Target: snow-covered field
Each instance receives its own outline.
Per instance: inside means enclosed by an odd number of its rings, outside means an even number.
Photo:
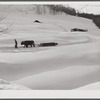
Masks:
[[[5,27],[10,26],[9,30],[0,33],[0,79],[8,81],[17,86],[18,85],[20,85],[24,88],[19,88],[21,89],[25,89],[24,86],[27,89],[40,90],[73,90],[71,89],[80,90],[90,90],[94,89],[92,90],[100,89],[100,82],[99,84],[100,76],[100,31],[92,21],[88,19],[79,17],[62,14],[63,15],[52,15],[48,14],[44,15],[38,15],[31,12],[33,11],[24,12],[20,12],[17,8],[17,6],[10,6],[7,8],[6,6],[3,14],[5,15],[7,14],[6,18],[0,22],[0,27]],[[24,40],[34,40],[36,45],[36,47],[30,48],[24,48],[19,44]],[[58,44],[57,46],[49,47],[39,47],[38,44],[44,42],[57,42]],[[72,32],[69,30],[73,28],[79,28],[86,29],[89,31],[85,32]],[[14,49],[14,40],[15,38],[18,42],[18,49]],[[1,84],[2,82],[0,84],[1,86],[0,89],[4,89],[5,83]],[[33,23],[36,19],[42,22],[43,23]],[[19,6],[18,8],[22,8],[25,9],[25,6]],[[6,89],[16,89],[18,88],[13,88],[13,84],[12,87]]]

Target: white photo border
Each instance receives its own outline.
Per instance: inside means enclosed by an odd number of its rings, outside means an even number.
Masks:
[[[0,90],[0,99],[14,99],[12,98],[19,99],[44,99],[42,100],[46,99],[50,99],[48,100],[53,99],[99,99],[100,97],[100,91],[98,90]],[[6,2],[2,0],[2,2],[0,2],[0,5],[5,4],[3,5],[14,4],[18,5],[27,4],[25,5],[32,4],[55,4],[53,3],[58,4],[64,4],[68,2],[75,3],[100,3],[100,1],[61,1],[59,2],[55,1],[49,2],[51,1],[47,2],[41,1],[37,2],[33,1],[27,1],[29,2],[25,1],[24,2],[22,1],[16,1],[12,2],[12,1],[7,2],[6,0]]]

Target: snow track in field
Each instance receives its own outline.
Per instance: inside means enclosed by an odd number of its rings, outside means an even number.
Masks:
[[[18,52],[16,53],[21,52],[35,52],[43,50],[46,50],[51,48],[55,48],[54,46],[44,47],[39,47],[37,43],[36,46],[37,47],[34,47],[30,48],[32,47],[27,48],[23,48],[25,47],[19,45],[19,48],[16,50],[13,45],[11,46],[12,45],[8,46],[9,45],[5,46],[0,46],[0,52],[6,52],[4,53],[10,52],[14,53]],[[61,46],[73,45],[77,44],[75,45],[79,44],[88,43],[95,42],[97,41],[92,38],[88,36],[71,36],[71,38],[74,38],[74,40],[72,39],[68,39],[69,41],[66,42],[67,39],[62,39],[60,37],[60,41],[62,41],[64,42],[62,43],[59,42],[57,46],[56,47]],[[65,37],[68,38],[69,38],[69,37]]]

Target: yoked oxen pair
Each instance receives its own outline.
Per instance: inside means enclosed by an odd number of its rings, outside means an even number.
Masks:
[[[24,47],[28,48],[28,46],[29,46],[33,47],[31,46],[35,47],[35,42],[32,40],[25,40],[27,41],[23,41],[22,40],[21,45],[24,45]]]

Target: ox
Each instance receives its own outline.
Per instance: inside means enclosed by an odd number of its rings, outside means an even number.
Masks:
[[[35,44],[33,40],[25,40],[27,41],[23,41],[22,40],[21,45],[25,45],[23,46],[27,48],[30,44],[31,48],[33,45],[35,48]]]

